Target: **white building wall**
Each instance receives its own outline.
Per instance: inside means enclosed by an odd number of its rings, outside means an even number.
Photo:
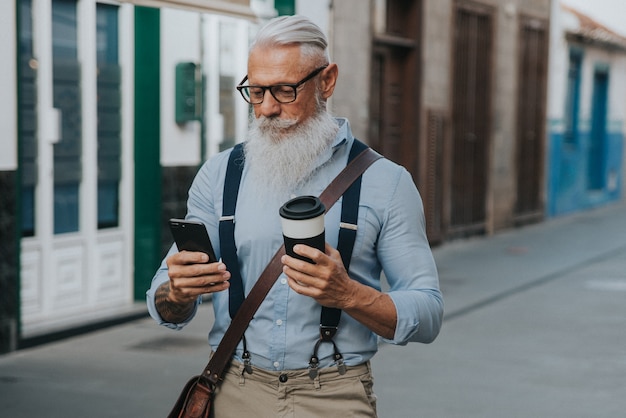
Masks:
[[[586,73],[584,80],[584,97],[587,101],[587,106],[583,109],[582,116],[587,119],[591,119],[591,105],[593,101],[594,74],[597,68],[607,67],[609,71],[609,99],[608,120],[613,121],[619,120],[623,122],[626,114],[626,74],[625,67],[626,55],[624,52],[617,54],[608,51],[589,48],[585,54],[585,63],[584,70]]]
[[[330,37],[329,30],[329,12],[331,8],[331,0],[325,0],[311,1],[309,0],[296,0],[295,5],[296,13],[302,15],[306,16],[319,26],[326,35]]]
[[[262,20],[269,19],[277,15],[276,9],[274,7],[274,0],[251,0],[250,3],[251,8],[258,17]]]
[[[608,133],[614,137],[608,145],[612,147],[609,152],[621,152],[622,196],[626,195],[626,153],[623,148],[626,122],[626,54],[623,50],[608,48],[590,43],[572,44],[566,39],[567,33],[577,32],[582,25],[576,15],[563,9],[559,1],[553,0],[552,5],[548,105],[548,130],[549,138],[557,137],[564,132],[570,46],[577,45],[582,51],[582,58],[578,128],[585,136],[591,129],[594,86],[594,76],[598,68],[608,68],[609,81],[607,125]],[[555,188],[551,197],[558,211],[576,210],[597,202],[594,195],[587,196],[584,182],[578,175],[575,187],[581,188],[577,195]],[[585,172],[588,142],[582,142],[582,149],[569,149],[569,161],[558,164],[574,164],[576,168],[570,168],[568,172]],[[617,173],[612,172],[608,175],[606,191],[612,193],[617,185]],[[557,168],[549,167],[548,172],[558,176],[561,171]],[[550,152],[558,157],[562,151],[558,146]],[[615,133],[621,134],[620,144],[615,144]],[[557,144],[553,141],[549,141],[550,147]],[[615,164],[615,158],[610,158],[611,164]],[[602,13],[612,13],[605,9]],[[569,4],[570,0],[562,2]]]
[[[175,120],[175,96],[176,92],[175,79],[176,64],[183,62],[189,62],[200,63],[200,38],[201,34],[200,27],[201,16],[199,13],[163,8],[161,12],[161,162],[163,166],[189,166],[199,164],[200,160],[201,139],[200,132],[201,128],[200,123],[196,121],[177,124]],[[142,100],[138,96],[135,100]]]
[[[16,54],[16,20],[15,1],[0,1],[0,28],[3,28],[0,37],[0,56],[4,57],[5,61],[3,65],[0,65],[0,90],[4,99],[0,101],[0,131],[2,135],[0,142],[0,171],[13,171],[17,169],[17,95],[16,87],[17,85],[17,77],[15,60]]]
[[[219,45],[215,46],[219,48],[219,67],[214,69],[221,75],[232,77],[237,84],[247,72],[247,64],[250,39],[252,31],[256,31],[259,28],[255,25],[241,20],[237,21],[222,18],[221,23]],[[230,91],[234,97],[235,129],[235,140],[238,142],[245,140],[248,129],[249,115],[250,107],[234,88]],[[210,142],[215,149],[218,143],[224,138],[209,138]],[[208,122],[215,124],[219,123],[223,125],[222,116],[218,114],[214,122]]]
[[[334,94],[330,104],[330,110],[334,115],[349,118],[354,136],[368,143],[369,113],[369,87],[370,81],[372,21],[371,10],[372,4],[371,0],[343,0],[333,2],[330,14],[328,35],[331,43],[331,60],[337,63],[339,72],[338,79]]]
[[[246,72],[249,32],[252,22],[215,14],[203,14],[173,9],[161,9],[161,164],[165,167],[197,165],[203,160],[219,151],[219,145],[224,141],[224,121],[219,109],[220,75],[231,75],[238,81]],[[176,65],[182,62],[193,62],[202,65],[202,71],[205,77],[205,108],[204,112],[206,131],[203,139],[200,121],[195,121],[177,124],[175,120],[175,73]],[[248,116],[248,106],[233,88],[233,95],[236,95],[235,105],[237,138],[243,139],[247,130]],[[204,139],[206,156],[201,155],[203,148],[201,143]]]
[[[610,77],[609,104],[609,119],[614,120],[619,120],[622,125],[626,124],[626,54],[621,56],[621,59],[615,61],[612,65]]]
[[[610,84],[609,99],[609,120],[617,119],[624,120],[626,113],[626,100],[623,99],[623,95],[626,90],[626,66],[625,62],[626,58],[623,54],[615,54],[602,49],[598,49],[591,46],[585,46],[583,56],[580,104],[580,118],[583,123],[587,123],[590,118],[593,90],[593,77],[597,66],[606,65],[609,69],[609,80]],[[548,115],[549,120],[559,120],[563,118],[567,84],[569,45],[565,37],[565,32],[569,30],[577,30],[578,22],[575,16],[561,10],[556,1],[552,17],[552,22],[550,60],[550,73]]]
[[[626,120],[626,101],[624,97],[626,90],[626,56],[623,52],[615,53],[586,44],[583,54],[583,59],[580,104],[581,102],[580,117],[583,123],[588,122],[590,118],[593,90],[593,79],[596,67],[600,65],[606,65],[609,69],[609,81],[610,85],[609,98],[609,120]],[[552,4],[551,34],[549,99],[548,116],[549,120],[562,119],[564,114],[564,106],[566,94],[569,59],[569,44],[565,37],[566,32],[579,30],[580,23],[575,15],[561,9],[560,2],[555,0]]]
[[[564,113],[564,107],[566,91],[568,64],[568,49],[563,30],[563,15],[560,11],[560,5],[558,0],[552,0],[550,40],[550,45],[548,79],[548,95],[547,118],[549,122],[558,120],[562,120]]]

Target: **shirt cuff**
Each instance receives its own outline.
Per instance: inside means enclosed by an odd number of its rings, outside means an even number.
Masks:
[[[396,308],[397,318],[395,334],[393,340],[383,338],[384,341],[391,344],[399,345],[403,345],[407,343],[412,335],[417,332],[419,325],[419,310],[418,305],[415,300],[415,295],[410,294],[413,292],[390,292],[389,294]]]
[[[148,310],[150,315],[158,324],[174,330],[180,330],[184,328],[194,317],[197,313],[198,307],[202,302],[202,298],[198,297],[195,302],[193,310],[185,321],[178,323],[171,323],[164,320],[159,313],[156,307],[155,300],[155,295],[152,290],[154,286],[146,292],[146,297]]]

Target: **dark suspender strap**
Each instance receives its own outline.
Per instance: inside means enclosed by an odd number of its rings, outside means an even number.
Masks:
[[[263,272],[253,287],[226,331],[217,349],[204,369],[195,382],[195,388],[189,396],[191,406],[197,406],[199,402],[207,399],[218,384],[229,361],[247,326],[253,317],[255,313],[281,273],[282,269],[281,257],[285,254],[284,244],[276,253]],[[338,199],[342,195],[352,182],[372,164],[383,156],[368,148],[342,171],[320,195],[320,199],[328,211]],[[342,361],[336,356],[337,362]]]
[[[348,271],[356,237],[360,196],[361,190],[362,176],[361,174],[343,195],[342,205],[341,220],[338,243],[338,249],[340,252],[345,269]],[[356,139],[351,149],[348,162],[350,162],[359,154],[368,147],[364,144]]]
[[[243,144],[237,144],[232,151],[228,161],[224,186],[222,214],[219,225],[219,235],[222,260],[231,274],[229,293],[229,312],[232,319],[244,300],[243,283],[239,267],[234,235],[235,221],[235,211],[243,168]],[[359,176],[343,195],[341,221],[338,242],[338,251],[340,252],[345,269],[348,271],[356,237],[359,204],[362,176]],[[323,307],[320,320],[322,337],[326,339],[334,337],[341,315],[341,309]],[[350,150],[348,163],[368,147],[356,138]]]
[[[341,255],[345,270],[348,272],[356,238],[362,175],[360,175],[343,195],[341,214],[341,220],[337,248]],[[341,316],[341,310],[336,308],[322,307],[320,322],[320,332],[322,339],[326,340],[330,339],[335,335]],[[355,139],[350,151],[348,162],[349,163],[358,155],[367,148],[367,145]]]
[[[229,311],[231,318],[234,318],[244,299],[243,283],[239,266],[234,236],[235,220],[235,211],[244,162],[244,153],[243,144],[240,143],[233,148],[229,157],[225,178],[223,197],[222,216],[219,223],[219,233],[221,256],[222,260],[231,274],[229,293]]]
[[[243,283],[238,261],[234,235],[235,221],[235,211],[240,183],[243,169],[243,144],[239,144],[234,147],[229,157],[225,178],[223,197],[222,217],[220,218],[219,229],[220,244],[222,260],[231,274],[229,293],[229,311],[231,318],[235,316],[244,299]],[[356,238],[362,174],[354,182],[343,195],[341,215],[341,221],[337,248],[341,255],[344,267],[348,272]],[[335,308],[322,307],[320,318],[320,331],[321,339],[327,341],[332,339],[336,333],[342,310]],[[355,139],[348,158],[348,164],[358,155],[367,148],[365,144]]]

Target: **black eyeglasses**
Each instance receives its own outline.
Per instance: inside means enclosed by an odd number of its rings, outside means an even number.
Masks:
[[[313,78],[328,66],[328,64],[316,69],[300,81],[293,84],[289,83],[285,83],[268,86],[250,85],[242,85],[248,78],[247,74],[236,88],[247,102],[254,105],[263,103],[266,90],[269,90],[271,94],[277,102],[284,104],[291,103],[295,101],[297,97],[297,88]]]

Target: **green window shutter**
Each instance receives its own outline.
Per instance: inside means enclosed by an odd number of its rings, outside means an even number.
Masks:
[[[294,15],[295,13],[295,0],[275,0],[275,8],[278,12],[278,15]]]

